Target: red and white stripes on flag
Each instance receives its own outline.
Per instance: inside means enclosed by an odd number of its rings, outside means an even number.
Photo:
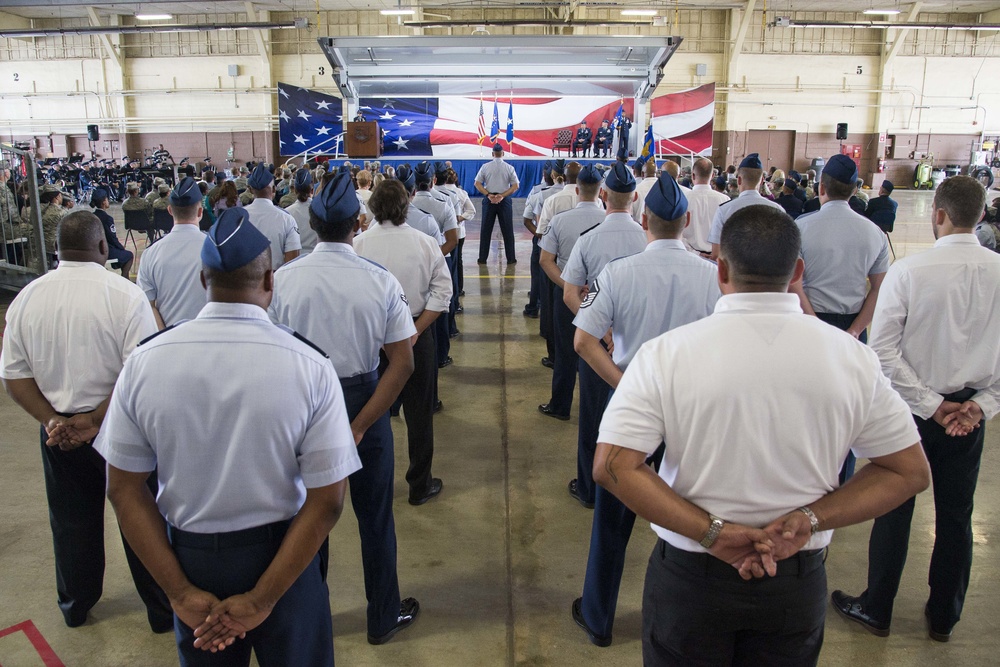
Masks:
[[[479,115],[478,120],[478,143],[481,145],[483,141],[487,139],[484,111],[483,101],[480,97]]]
[[[715,82],[698,87],[653,98],[650,104],[650,112],[654,118],[652,124],[657,146],[656,154],[693,154],[709,156],[712,150],[715,107]]]

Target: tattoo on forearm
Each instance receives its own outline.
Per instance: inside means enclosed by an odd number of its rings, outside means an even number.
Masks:
[[[619,483],[618,478],[614,471],[613,467],[615,460],[622,451],[621,447],[613,447],[606,460],[605,465],[605,470],[616,485]]]

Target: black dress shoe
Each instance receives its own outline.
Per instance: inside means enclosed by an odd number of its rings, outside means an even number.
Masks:
[[[517,264],[517,260],[515,259],[507,261],[507,264],[510,265]]]
[[[482,259],[478,259],[477,262],[479,265],[483,265],[487,264],[487,261]]]
[[[397,408],[390,408],[390,417],[399,417],[400,415],[400,410]]]
[[[466,296],[466,293],[464,289],[463,289],[459,291],[459,296],[462,297]]]
[[[420,606],[418,601],[414,598],[406,598],[401,601],[400,609],[396,624],[393,628],[383,635],[376,637],[369,634],[367,637],[368,643],[374,645],[380,645],[386,643],[397,633],[413,624],[420,611]]]
[[[458,305],[456,308],[456,313],[462,313],[464,312],[464,308],[462,305]]]
[[[434,497],[440,494],[443,488],[443,483],[441,479],[433,477],[426,493],[423,496],[415,497],[411,495],[408,501],[410,505],[418,506],[425,503]]]
[[[587,625],[582,614],[582,598],[577,598],[572,604],[572,616],[577,625],[584,630],[587,635],[589,640],[595,645],[599,647],[607,647],[611,645],[612,641],[612,637],[602,637],[593,632]]]
[[[523,316],[528,317],[534,319],[539,319],[539,313],[537,309],[533,310],[526,308],[522,312]]]
[[[835,610],[844,618],[860,625],[874,635],[880,637],[887,637],[890,633],[890,624],[873,618],[864,610],[859,597],[852,597],[839,590],[835,590],[831,596],[831,601]]]
[[[541,360],[541,364],[545,367],[550,369],[554,369],[554,361],[547,357],[543,357]]]
[[[563,421],[568,421],[571,417],[568,415],[561,415],[557,413],[552,410],[549,404],[542,404],[538,406],[538,411],[544,415]]]
[[[583,497],[580,495],[578,485],[578,479],[574,479],[569,482],[568,487],[569,495],[575,499],[586,509],[594,509],[594,503],[585,501]]]
[[[442,411],[443,409],[443,402],[440,400],[436,400],[433,406],[433,413],[436,414]]]
[[[439,369],[444,368],[452,364],[454,360],[453,359],[452,357],[448,356],[437,365],[439,365]]]
[[[459,329],[449,333],[449,338],[453,339],[458,337],[461,333]]]
[[[939,642],[946,643],[951,639],[953,630],[951,629],[944,631],[934,628],[930,615],[928,607],[925,605],[924,613],[927,626],[928,636],[932,639]]]

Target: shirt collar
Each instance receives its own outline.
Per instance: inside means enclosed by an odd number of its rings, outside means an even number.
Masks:
[[[940,238],[935,241],[933,247],[949,246],[954,245],[980,245],[978,239],[974,233],[955,233]]]
[[[197,315],[197,319],[231,319],[260,320],[270,323],[270,320],[265,310],[254,304],[239,303],[208,302]]]
[[[697,190],[711,190],[711,185],[709,184],[695,184],[691,187],[692,191]]]
[[[724,313],[787,314],[803,314],[798,296],[794,294],[769,292],[761,292],[759,293],[740,293],[724,295],[718,300],[715,309],[715,314]]]
[[[648,243],[644,251],[647,251],[659,249],[677,249],[687,251],[682,241],[675,239],[657,239]]]
[[[172,228],[170,233],[195,233],[203,235],[204,234],[197,223],[192,224],[188,223],[184,223],[180,224],[175,224]]]
[[[750,190],[743,191],[739,193],[738,198],[749,197],[759,197],[764,198],[756,189]]]
[[[614,212],[606,215],[605,220],[607,222],[623,222],[627,221],[633,224],[638,225],[638,223],[632,218],[630,213],[620,212]]]
[[[582,201],[577,204],[575,208],[591,208],[598,209],[603,208],[595,201]]]
[[[340,242],[320,242],[314,247],[314,252],[332,252],[350,254],[356,255],[357,254],[352,245]]]
[[[60,260],[57,266],[57,270],[65,268],[70,269],[76,268],[81,269],[87,269],[98,268],[105,270],[103,266],[95,262],[85,261],[76,261]]]
[[[826,203],[822,204],[822,208],[830,207],[835,208],[849,208],[850,206],[848,200],[828,200]]]

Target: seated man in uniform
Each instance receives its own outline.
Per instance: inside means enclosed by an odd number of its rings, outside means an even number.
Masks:
[[[269,240],[252,225],[245,209],[226,209],[203,243],[201,278],[210,300],[196,318],[146,340],[129,358],[117,384],[96,448],[108,460],[108,493],[124,535],[166,593],[175,612],[174,631],[182,664],[249,665],[251,649],[260,665],[333,665],[332,624],[324,565],[318,552],[342,512],[347,476],[361,468],[337,374],[327,356],[302,337],[270,323],[266,311],[274,292]],[[144,483],[150,471],[158,469],[159,489],[156,499]],[[202,653],[226,648],[226,655]],[[271,391],[280,376],[282,390]]]
[[[596,158],[599,152],[601,153],[600,157],[608,158],[613,140],[613,130],[610,129],[609,120],[602,120],[601,127],[597,130],[593,146],[594,151],[593,156]]]
[[[879,191],[879,196],[869,200],[868,205],[865,211],[864,215],[877,225],[881,230],[887,234],[893,231],[894,224],[898,203],[890,197],[894,187],[893,183],[885,179],[882,184]]]
[[[588,156],[592,141],[592,132],[587,126],[586,121],[582,121],[579,127],[576,131],[571,152],[572,157],[577,157],[579,150],[584,158]]]

